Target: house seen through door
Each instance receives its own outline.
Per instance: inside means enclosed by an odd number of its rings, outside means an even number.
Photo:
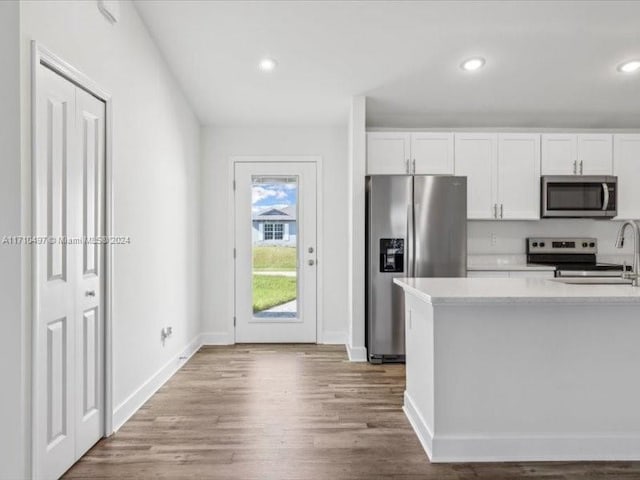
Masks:
[[[235,309],[237,342],[316,342],[316,265],[317,261],[316,230],[316,164],[312,162],[236,162],[234,166],[235,186]]]

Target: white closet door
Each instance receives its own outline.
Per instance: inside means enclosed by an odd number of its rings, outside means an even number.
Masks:
[[[76,213],[81,220],[81,235],[88,240],[80,248],[75,274],[76,282],[76,338],[75,391],[76,395],[75,422],[76,434],[76,459],[80,457],[104,435],[104,351],[104,313],[103,304],[104,278],[103,245],[92,240],[104,235],[105,108],[104,103],[83,90],[77,89],[76,127],[77,149],[80,162],[81,176],[73,180],[80,183],[81,198],[74,204],[78,206]]]
[[[75,153],[75,105],[76,87],[45,67],[38,67],[38,78],[36,176],[36,230],[35,235],[50,238],[44,244],[36,246],[37,263],[36,280],[38,287],[36,365],[34,369],[38,390],[36,410],[36,437],[39,478],[58,478],[75,462],[75,416],[76,402],[74,385],[75,371],[75,275],[78,247],[61,243],[58,238],[73,235],[77,229],[79,220],[75,201],[81,188],[81,174]]]
[[[58,478],[104,435],[104,330],[103,326],[104,248],[93,241],[104,232],[105,104],[44,66],[39,66],[37,74],[36,149],[35,172],[35,235],[46,240],[36,246],[36,291],[35,374],[35,475],[39,478]]]

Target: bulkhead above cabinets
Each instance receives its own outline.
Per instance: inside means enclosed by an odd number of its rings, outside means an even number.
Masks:
[[[468,177],[468,218],[480,220],[540,220],[540,176],[545,175],[618,175],[618,219],[640,219],[640,188],[636,188],[640,180],[640,134],[578,133],[548,133],[438,132],[387,132],[377,131],[367,133],[367,162],[366,171],[368,175],[394,174],[459,175]]]

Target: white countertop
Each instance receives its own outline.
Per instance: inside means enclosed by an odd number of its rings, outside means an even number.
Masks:
[[[470,255],[467,260],[467,270],[470,271],[554,271],[556,267],[545,265],[527,265],[526,259],[526,255]]]
[[[606,303],[636,303],[640,305],[640,287],[633,287],[629,285],[585,285],[565,284],[546,279],[534,278],[461,278],[395,278],[394,282],[409,292],[433,304],[494,303],[587,303],[591,304]]]

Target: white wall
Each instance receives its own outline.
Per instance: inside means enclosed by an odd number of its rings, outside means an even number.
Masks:
[[[30,42],[35,39],[87,75],[113,96],[113,140],[114,234],[131,236],[131,245],[114,247],[113,311],[114,405],[116,411],[122,403],[164,366],[171,363],[200,332],[199,266],[199,202],[200,130],[199,123],[142,22],[133,4],[127,1],[120,2],[121,20],[113,26],[100,14],[95,1],[24,1],[21,5],[21,58],[23,170],[27,171],[30,160]],[[174,336],[163,346],[160,339],[160,329],[167,325],[173,326]]]
[[[537,221],[468,221],[468,255],[503,254],[525,254],[526,250],[525,238],[532,236],[546,236],[550,237],[573,236],[579,236],[594,237],[598,239],[599,253],[605,255],[627,255],[632,253],[632,241],[627,242],[623,249],[615,249],[615,240],[621,222],[605,220],[577,219],[546,219]],[[495,237],[495,244],[492,244],[491,237],[493,233]]]
[[[233,206],[230,202],[230,157],[236,155],[321,155],[323,163],[323,176],[322,180],[324,220],[323,252],[319,252],[319,262],[323,262],[323,278],[319,279],[324,293],[323,312],[323,340],[328,343],[345,343],[347,338],[347,284],[346,266],[348,261],[347,244],[348,215],[347,210],[347,136],[345,127],[292,128],[224,128],[210,127],[203,130],[203,160],[201,181],[202,199],[202,299],[203,329],[206,341],[224,343],[233,341],[232,316],[233,284],[227,273],[232,267],[233,232],[227,230],[229,215],[233,215]]]
[[[0,436],[0,478],[24,478],[24,431],[25,409],[23,398],[26,383],[22,375],[24,349],[21,316],[21,247],[0,244],[0,322],[3,332],[0,336],[0,377],[2,384],[0,396],[0,425],[4,434]],[[0,103],[0,191],[0,240],[5,236],[16,236],[21,234],[20,134],[19,69],[19,6],[17,1],[2,1],[0,5]]]

